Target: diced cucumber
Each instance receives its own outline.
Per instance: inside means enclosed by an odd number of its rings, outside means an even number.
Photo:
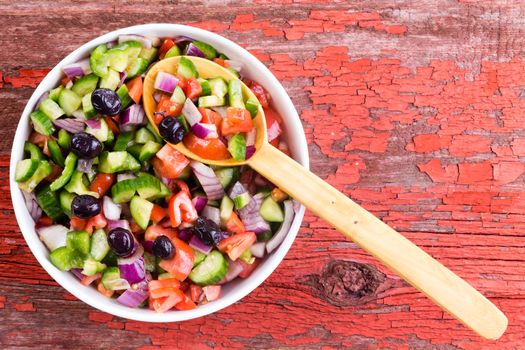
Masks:
[[[64,189],[71,193],[75,193],[79,195],[90,195],[96,197],[94,198],[99,198],[99,193],[89,190],[85,182],[85,178],[84,173],[78,171],[74,171],[69,181],[65,186]]]
[[[102,88],[106,88],[114,91],[115,90],[117,89],[118,85],[120,82],[120,73],[117,71],[112,69],[108,69],[108,72],[104,78],[103,76],[100,82],[99,87]]]
[[[246,143],[245,138],[242,133],[238,133],[233,136],[233,138],[232,136],[228,142],[228,150],[232,156],[233,160],[241,161],[245,160],[246,156]]]
[[[135,159],[138,159],[140,155],[140,153],[142,149],[142,145],[138,144],[133,144],[127,148],[127,152],[131,154]]]
[[[58,99],[61,92],[64,88],[65,87],[61,85],[56,88],[51,90],[50,90],[49,94],[49,98],[55,102],[59,103],[58,102]]]
[[[155,141],[155,137],[154,136],[146,127],[141,127],[143,128],[138,129],[135,135],[135,143],[140,144],[144,144],[149,141]]]
[[[211,90],[211,94],[220,97],[224,97],[228,91],[228,87],[227,84],[223,78],[218,77],[216,78],[210,79],[208,80]]]
[[[34,160],[43,160],[45,159],[43,154],[40,148],[37,146],[27,141],[24,144],[24,152],[29,154],[30,158]]]
[[[123,72],[126,68],[128,64],[128,56],[127,52],[123,49],[118,47],[116,47],[109,50],[104,54],[108,56],[108,64],[110,68],[118,72]]]
[[[55,192],[51,190],[49,185],[45,185],[38,190],[35,194],[37,202],[42,209],[53,221],[57,221],[63,217],[63,212],[60,206],[57,196]]]
[[[191,60],[183,56],[180,59],[177,71],[177,75],[178,73],[186,79],[193,78],[198,78],[198,72],[196,68]]]
[[[96,129],[92,128],[88,125],[85,130],[85,132],[92,135],[97,138],[100,142],[104,142],[107,141],[109,136],[110,130],[105,120],[104,119],[100,119],[100,127]]]
[[[153,62],[156,58],[158,53],[158,49],[154,47],[152,47],[148,49],[144,48],[142,48],[140,52],[139,57],[144,59],[149,63]]]
[[[270,231],[268,231],[263,233],[257,234],[257,241],[260,242],[266,242],[270,240],[273,236],[273,233]]]
[[[174,45],[167,51],[164,57],[165,58],[173,57],[176,56],[180,56],[181,54],[179,47],[176,45]]]
[[[140,176],[134,180],[135,188],[138,194],[141,198],[150,200],[156,196],[158,196],[161,190],[160,187],[160,181],[156,178],[152,176]]]
[[[124,171],[136,171],[140,169],[141,165],[132,155],[125,151],[117,151],[115,152],[104,152],[100,155],[99,160],[99,172],[108,173],[114,173]]]
[[[117,139],[113,148],[114,151],[125,151],[130,143],[133,139],[134,135],[134,133],[130,131],[131,132],[124,132],[120,133]]]
[[[248,205],[251,199],[251,198],[248,192],[246,192],[239,195],[237,196],[233,199],[236,211],[237,210],[239,210],[243,208],[247,205]]]
[[[63,110],[59,105],[58,103],[49,98],[46,98],[41,102],[39,106],[39,110],[43,112],[49,119],[54,120],[58,119],[60,116],[64,115],[64,111]],[[59,97],[60,99],[61,91],[60,93]]]
[[[24,159],[26,160],[18,161],[15,170],[15,181],[19,182],[23,182],[29,180],[37,170],[39,165],[40,165],[40,161],[31,159]]]
[[[180,104],[184,104],[186,97],[184,92],[181,87],[177,85],[170,99],[172,101],[176,102]]]
[[[108,72],[108,57],[104,54],[107,50],[106,44],[101,44],[94,49],[90,56],[90,67],[93,72],[100,77],[106,76]]]
[[[71,136],[65,129],[61,129],[58,133],[58,143],[63,149],[67,150],[70,148]]]
[[[251,97],[247,99],[246,104],[246,109],[249,111],[252,118],[255,118],[258,113],[260,104],[257,98]]]
[[[245,109],[243,94],[242,89],[242,84],[240,80],[238,79],[234,79],[229,81],[228,85],[228,89],[229,105],[232,107]]]
[[[146,172],[141,172],[138,174],[139,178],[146,177],[153,181],[159,186],[160,190],[160,192],[156,195],[155,195],[150,198],[147,199],[151,200],[155,200],[160,198],[164,198],[171,195],[171,192],[167,186],[161,181],[156,177]],[[136,188],[140,187],[137,184]]]
[[[52,168],[51,164],[47,161],[41,160],[37,169],[35,172],[27,181],[19,183],[19,187],[23,190],[27,192],[32,192],[42,180],[51,174]]]
[[[153,203],[149,202],[149,201],[135,195],[131,200],[130,205],[130,211],[133,218],[139,227],[145,230],[148,226],[150,220],[151,214],[153,207]]]
[[[220,206],[220,218],[221,222],[226,223],[229,219],[230,218],[233,211],[234,206],[234,202],[226,195],[222,198]]]
[[[135,185],[135,179],[128,179],[115,183],[111,189],[113,202],[117,204],[121,203],[128,202],[132,199],[136,192]]]
[[[81,268],[83,265],[83,261],[82,257],[78,255],[75,251],[65,246],[63,246],[54,250],[50,253],[49,257],[53,265],[59,269],[63,271],[68,271],[73,268]]]
[[[264,220],[271,222],[284,222],[284,213],[282,209],[278,203],[270,196],[263,201],[259,212]]]
[[[132,102],[132,100],[130,96],[129,95],[129,91],[126,85],[124,84],[119,87],[119,88],[116,92],[121,102],[121,108],[124,109],[128,107]]]
[[[77,94],[73,91],[68,89],[63,89],[59,96],[59,104],[62,109],[67,116],[72,116],[74,111],[78,110],[82,103],[82,98]]]
[[[194,268],[192,270],[188,277],[192,281],[197,284],[202,286],[215,284],[221,280],[227,274],[229,266],[228,260],[218,251],[214,250],[209,254],[206,257],[203,262],[202,262]]]
[[[153,134],[155,138],[155,142],[163,144],[163,140],[155,129],[152,124],[148,122],[148,124],[146,126],[147,129]]]
[[[64,213],[70,217],[71,217],[71,206],[73,199],[77,196],[73,193],[70,193],[65,190],[62,190],[59,195],[59,199],[60,205]]]
[[[212,60],[217,57],[217,50],[212,46],[206,43],[199,41],[194,40],[196,41],[193,41],[193,45],[197,47],[204,54],[206,59],[211,60]]]
[[[78,157],[71,151],[66,158],[65,163],[64,161],[65,166],[60,176],[51,183],[50,188],[52,191],[56,191],[66,185],[70,180],[76,168],[77,160]]]
[[[144,162],[149,162],[149,160],[161,149],[162,145],[153,141],[147,141],[143,146],[141,149],[139,156],[139,161]]]
[[[73,85],[71,89],[73,91],[78,95],[82,97],[90,93],[96,89],[98,83],[99,77],[92,73],[87,75],[86,75],[77,80]]]
[[[142,51],[142,44],[139,42],[135,40],[130,40],[117,45],[112,48],[116,49],[120,49],[125,50],[125,51],[130,58],[137,58],[140,54]]]
[[[203,96],[198,98],[198,105],[203,108],[216,107],[224,106],[225,104],[225,99],[226,98],[213,95],[209,95],[211,96]]]
[[[49,136],[53,134],[55,130],[55,128],[52,122],[49,117],[40,110],[37,110],[31,113],[30,118],[36,132],[46,136]]]
[[[107,254],[110,250],[110,247],[107,241],[107,235],[103,229],[97,229],[91,237],[91,246],[90,253],[91,257],[97,261],[102,261]]]
[[[189,132],[190,128],[189,124],[184,115],[180,115],[180,116],[176,118],[179,120],[184,128],[186,133]]]
[[[201,87],[202,91],[200,95],[201,96],[206,96],[211,94],[211,87],[207,79],[198,78],[198,81]]]
[[[238,167],[231,167],[229,168],[221,168],[214,170],[214,171],[220,182],[223,188],[227,188],[229,185],[235,182],[239,179],[240,174],[239,169]]]
[[[57,142],[54,139],[50,138],[47,142],[48,149],[50,153],[51,159],[52,157],[53,162],[61,167],[64,167],[64,157],[61,149]]]
[[[82,99],[82,110],[86,118],[89,119],[96,115],[97,113],[93,106],[91,101],[91,97],[92,93],[87,93]]]
[[[105,256],[101,262],[107,265],[108,266],[116,266],[118,263],[118,257],[110,250],[108,254]]]
[[[193,249],[194,253],[194,260],[193,267],[195,267],[205,260],[206,256],[207,255],[198,250]]]
[[[101,282],[106,290],[122,290],[131,288],[127,280],[120,278],[120,271],[118,267],[109,267],[104,270],[101,278]]]
[[[127,79],[130,79],[136,76],[140,75],[145,72],[149,65],[149,63],[146,59],[139,57],[135,58],[137,59],[132,60],[126,69],[127,77]]]
[[[92,276],[99,272],[103,272],[106,267],[106,265],[97,261],[91,257],[89,257],[84,261],[83,266],[82,274],[86,275],[87,276]]]
[[[90,247],[91,243],[90,236],[86,231],[71,231],[67,233],[66,242],[67,247],[76,251],[85,257],[90,253]]]

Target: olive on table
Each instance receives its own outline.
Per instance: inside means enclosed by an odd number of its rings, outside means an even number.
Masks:
[[[71,139],[70,144],[70,148],[72,152],[81,158],[88,159],[94,158],[99,155],[102,151],[102,144],[97,138],[90,134],[84,132],[80,132],[75,134]]]
[[[206,244],[212,246],[217,244],[221,239],[221,232],[220,228],[216,223],[209,219],[205,217],[199,217],[195,222],[193,230],[199,239]]]
[[[91,97],[91,102],[95,110],[100,114],[113,116],[119,114],[121,111],[121,107],[122,107],[120,99],[116,92],[112,90],[105,88],[102,88],[93,90]]]
[[[159,132],[162,138],[171,143],[176,144],[182,141],[185,133],[185,130],[181,122],[176,118],[172,116],[166,116],[161,122],[158,126]]]
[[[117,227],[109,231],[107,238],[108,243],[114,254],[120,257],[125,257],[130,255],[133,253],[135,245],[133,234],[128,230],[124,228]]]
[[[153,243],[152,250],[153,254],[157,257],[163,259],[168,259],[172,258],[175,252],[173,245],[171,241],[168,237],[164,236],[160,235],[162,236],[157,237]]]
[[[74,216],[83,219],[87,219],[93,217],[97,215],[101,212],[101,207],[100,203],[98,199],[90,195],[79,195],[74,198],[71,205],[71,211]]]

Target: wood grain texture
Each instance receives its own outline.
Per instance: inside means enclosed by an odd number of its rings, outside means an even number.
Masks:
[[[0,35],[0,190],[8,194],[8,163],[12,137],[25,102],[47,71],[69,52],[94,37],[115,28],[146,22],[187,23],[215,31],[241,44],[262,60],[280,78],[300,113],[310,147],[312,170],[387,222],[487,295],[509,316],[509,329],[498,342],[484,341],[446,315],[414,289],[409,286],[322,221],[308,212],[295,244],[273,275],[242,301],[214,315],[182,323],[150,324],[128,321],[96,311],[65,292],[39,266],[20,235],[8,196],[0,196],[0,344],[7,349],[39,348],[246,349],[261,348],[346,349],[522,349],[524,344],[525,282],[525,185],[525,115],[524,4],[511,1],[322,1],[318,0],[256,1],[128,2],[0,1],[0,18],[4,27]]]

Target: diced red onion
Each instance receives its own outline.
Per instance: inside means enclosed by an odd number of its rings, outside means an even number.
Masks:
[[[121,206],[119,204],[115,204],[111,198],[107,196],[104,196],[103,201],[103,212],[105,217],[110,220],[119,220],[122,210]]]
[[[227,108],[229,107],[212,107],[212,110],[220,114],[222,118],[226,117],[227,113]]]
[[[149,253],[152,253],[152,249],[154,241],[146,240],[142,242],[142,245],[145,251]]]
[[[243,264],[239,261],[240,259],[233,261],[232,260],[228,258],[229,262],[229,266],[227,274],[225,276],[218,284],[223,284],[231,281],[237,277],[242,272],[244,268]]]
[[[178,84],[178,78],[171,74],[161,71],[160,70],[157,74],[154,84],[154,88],[161,91],[171,94],[174,91]]]
[[[101,121],[97,119],[89,119],[84,121],[86,125],[92,129],[96,130],[101,129],[102,125]]]
[[[175,44],[184,46],[185,45],[193,41],[193,39],[189,37],[185,36],[178,36],[174,38],[174,40]]]
[[[179,230],[178,236],[180,239],[188,243],[193,235],[193,234],[192,230],[185,229],[180,231]]]
[[[246,159],[248,159],[252,157],[255,153],[256,149],[255,146],[251,145],[252,146],[247,146],[246,149]]]
[[[130,283],[136,283],[142,281],[145,277],[145,265],[143,256],[144,252],[144,248],[140,244],[136,244],[137,247],[134,253],[130,256],[126,258],[118,258],[118,264],[120,272],[121,278],[126,279]]]
[[[149,291],[147,287],[147,282],[146,284],[146,288],[142,287],[135,287],[135,284],[128,289],[123,292],[117,299],[118,302],[126,306],[133,308],[138,308],[144,301],[148,299],[149,295]]]
[[[42,101],[49,97],[49,92],[44,92],[39,98],[36,103],[36,108],[34,109],[38,108],[38,107]]]
[[[238,181],[231,187],[231,188],[229,192],[229,197],[233,199],[247,192],[246,188]]]
[[[117,182],[119,182],[130,179],[134,179],[137,177],[134,174],[130,173],[119,173],[117,176]]]
[[[268,142],[270,142],[277,138],[281,133],[281,129],[279,125],[279,123],[275,122],[267,129],[267,134]]]
[[[140,42],[143,48],[150,49],[153,45],[153,43],[151,39],[141,35],[131,35],[127,34],[129,35],[119,35],[118,39],[118,43],[120,44],[127,41],[136,41]]]
[[[205,57],[204,53],[192,43],[189,43],[187,47],[185,55],[190,56],[202,57],[203,58]]]
[[[196,123],[191,127],[191,131],[198,137],[203,139],[207,139],[218,138],[218,136],[217,129],[215,124],[201,123]]]
[[[205,207],[208,201],[209,200],[205,197],[201,196],[197,196],[192,199],[192,203],[195,209],[199,212]]]
[[[273,237],[267,242],[266,248],[268,253],[270,253],[279,246],[289,232],[293,219],[294,215],[293,204],[291,200],[287,200],[283,202],[284,206],[284,220],[280,227]]]
[[[120,117],[121,123],[121,128],[130,125],[140,125],[144,124],[145,118],[145,114],[144,110],[142,106],[138,104],[134,104],[122,112]]]
[[[187,121],[192,126],[200,122],[202,118],[202,115],[192,101],[188,98],[187,98],[183,106],[182,113]]]
[[[246,134],[246,146],[251,146],[255,145],[256,135],[256,130],[254,127],[251,131]]]
[[[131,231],[129,223],[127,220],[107,220],[108,222],[108,226],[109,230],[111,230],[117,228],[123,228]]]
[[[158,92],[154,92],[153,95],[153,97],[155,101],[156,102],[158,103],[163,95],[162,93]]]
[[[89,61],[87,61],[88,65],[86,66],[85,64],[86,60],[83,60],[78,62],[67,65],[62,68],[63,72],[65,73],[68,78],[79,77],[83,76],[85,73],[86,75],[85,70],[90,70],[89,65]]]
[[[263,233],[271,230],[270,226],[261,216],[259,212],[262,202],[264,198],[262,192],[254,196],[247,205],[238,211],[238,212],[245,227],[246,231],[249,231],[257,233]]]
[[[86,277],[81,271],[83,270],[79,269],[74,269],[76,268],[72,269],[69,271],[73,273],[73,275],[74,275],[80,280],[81,280],[85,277]]]
[[[83,121],[87,119],[85,116],[84,112],[83,111],[79,109],[80,110],[77,110],[73,112],[72,113],[73,117],[77,118],[78,119]]]
[[[193,160],[190,164],[194,172],[194,173],[206,194],[209,200],[217,200],[221,199],[224,195],[224,190],[218,178],[214,172],[211,168],[201,163]]]
[[[202,288],[208,302],[209,301],[213,301],[219,298],[220,296],[221,290],[221,286],[219,285],[209,285]]]
[[[120,75],[120,79],[119,83],[117,87],[119,87],[123,85],[126,79],[127,75],[128,74],[124,71],[125,72],[120,72],[119,75]]]
[[[85,126],[84,121],[78,119],[72,118],[60,118],[53,121],[53,123],[58,127],[72,133],[77,133],[82,132],[85,128]]]
[[[201,240],[196,236],[198,235],[193,235],[189,242],[189,246],[205,254],[209,254],[211,252],[212,248],[212,247],[206,244]]]
[[[93,163],[95,158],[88,159],[80,158],[77,163],[77,171],[87,174],[88,174],[91,172]]]
[[[210,206],[205,206],[200,215],[206,217],[218,225],[220,225],[220,212],[219,208],[214,207]]]
[[[22,191],[26,205],[27,208],[31,216],[35,222],[39,220],[42,214],[42,210],[39,205],[36,199],[34,192],[28,193],[24,191]]]
[[[258,258],[263,258],[265,254],[265,250],[266,244],[265,242],[256,242],[251,246],[250,251],[252,254],[254,256]]]
[[[240,72],[242,69],[242,62],[235,60],[225,60],[225,62],[227,65],[227,66],[232,68],[238,72]]]
[[[66,245],[66,237],[69,229],[62,225],[49,225],[51,226],[41,227],[36,230],[40,238],[49,250],[52,251],[58,248]]]
[[[67,89],[71,89],[73,85],[73,81],[71,80],[70,80],[66,83],[65,88]]]

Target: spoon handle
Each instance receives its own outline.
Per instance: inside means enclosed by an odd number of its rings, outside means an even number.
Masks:
[[[295,199],[304,205],[317,215],[331,224],[347,237],[371,254],[428,297],[443,309],[484,338],[491,339],[498,339],[506,329],[508,321],[505,315],[491,302],[469,284],[410,241],[330,185],[289,157],[269,144],[264,144],[249,161],[249,165]]]

